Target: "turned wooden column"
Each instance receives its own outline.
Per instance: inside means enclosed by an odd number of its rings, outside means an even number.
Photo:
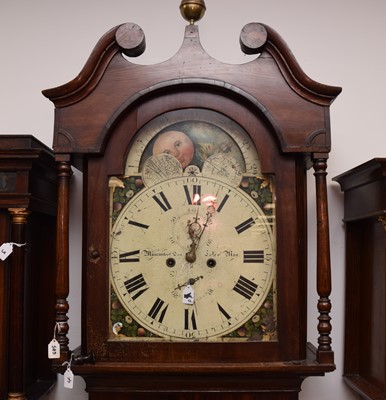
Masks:
[[[23,353],[24,305],[24,275],[26,246],[19,247],[14,245],[12,254],[10,256],[10,278],[9,311],[10,318],[9,329],[9,352],[8,371],[9,377],[8,400],[22,400],[26,399],[24,391],[23,370]],[[11,215],[11,239],[13,243],[24,244],[26,239],[26,233],[27,219],[29,212],[26,208],[8,208]]]
[[[313,158],[313,164],[316,187],[317,226],[317,290],[319,297],[318,304],[319,318],[318,329],[319,335],[318,340],[317,361],[321,363],[334,363],[331,345],[332,340],[330,335],[332,327],[330,321],[331,302],[329,297],[331,293],[331,277],[330,254],[329,227],[326,178],[327,174],[327,155],[318,156]]]
[[[56,299],[55,312],[56,314],[55,321],[58,325],[58,329],[56,337],[60,345],[61,358],[55,361],[60,363],[67,361],[69,349],[68,345],[69,341],[67,336],[69,329],[67,313],[69,309],[68,299],[69,291],[69,184],[72,173],[70,162],[66,157],[62,158],[57,158],[58,194],[57,232],[56,267]]]

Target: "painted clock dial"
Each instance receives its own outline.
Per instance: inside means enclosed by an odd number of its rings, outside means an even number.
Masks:
[[[110,272],[111,288],[111,323],[112,339],[210,340],[276,340],[275,313],[275,229],[273,180],[260,174],[258,154],[245,131],[230,120],[217,113],[194,109],[169,113],[154,120],[139,131],[127,157],[126,170],[127,176],[110,178],[111,197]]]
[[[135,319],[152,332],[166,338],[180,338],[203,339],[221,336],[237,328],[257,312],[271,287],[274,269],[273,262],[274,242],[271,229],[262,211],[245,193],[219,181],[204,177],[181,177],[167,180],[141,192],[127,204],[114,225],[111,237],[111,280],[121,303]],[[200,194],[200,198],[195,201],[193,196]]]

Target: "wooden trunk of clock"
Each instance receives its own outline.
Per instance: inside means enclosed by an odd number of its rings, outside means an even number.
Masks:
[[[156,397],[152,394],[140,393],[141,398],[145,400],[153,400],[154,398],[161,400],[294,400],[298,399],[298,389],[294,389],[294,393],[283,393],[282,391],[275,393],[271,385],[268,393],[266,390],[262,391],[260,395],[255,392],[248,393],[243,389],[237,393],[226,393],[222,386],[221,393],[200,393],[197,391],[193,393],[185,392],[178,394],[168,393],[170,394],[157,394]],[[134,392],[133,394],[113,393],[109,399],[114,400],[130,400],[138,398],[138,393]],[[89,398],[91,400],[104,400],[107,398],[105,393],[90,393]]]
[[[45,146],[33,137],[28,135],[0,135],[0,243],[16,243],[13,247],[13,252],[0,263],[0,399],[37,399],[52,386],[56,379],[47,356],[47,344],[51,339],[53,332],[52,324],[55,289],[54,285],[55,263],[56,197],[57,193],[55,164],[52,152]]]
[[[63,371],[62,363],[71,359],[73,371],[84,377],[91,400],[140,398],[165,399],[297,399],[303,378],[322,374],[335,369],[330,334],[330,276],[326,182],[326,162],[330,148],[329,106],[341,89],[313,82],[303,73],[277,32],[262,24],[249,24],[242,30],[240,41],[244,53],[258,54],[252,62],[240,65],[226,65],[210,58],[201,47],[197,25],[188,25],[181,50],[168,61],[152,66],[136,65],[127,59],[144,51],[144,34],[136,24],[125,24],[112,29],[100,40],[81,74],[69,84],[42,92],[56,105],[54,149],[58,166],[59,185],[56,322],[60,325],[61,358],[54,364],[56,370]],[[71,164],[83,171],[84,186],[83,213],[83,325],[81,349],[73,353],[68,347],[68,223]],[[318,252],[317,259],[319,303],[318,348],[307,343],[307,200],[306,171],[312,165],[315,172],[317,200]],[[160,145],[166,134],[179,136],[170,149]]]
[[[386,339],[385,318],[386,294],[385,288],[386,280],[385,272],[386,264],[386,158],[378,158],[369,161],[335,178],[344,192],[344,217],[346,233],[346,306],[345,329],[344,378],[349,386],[364,399],[384,399],[386,395],[386,377],[385,372],[386,350],[385,343]]]

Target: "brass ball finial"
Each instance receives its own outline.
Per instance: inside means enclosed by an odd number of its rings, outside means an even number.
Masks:
[[[206,10],[206,8],[204,0],[182,0],[180,6],[180,10],[181,14],[185,20],[187,20],[192,26],[196,22],[200,20],[204,15]]]

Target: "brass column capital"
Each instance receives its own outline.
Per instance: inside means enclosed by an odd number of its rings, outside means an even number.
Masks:
[[[30,213],[30,212],[28,209],[24,208],[8,208],[8,210],[10,213],[12,217],[12,223],[15,224],[26,224],[27,222],[27,218]]]

